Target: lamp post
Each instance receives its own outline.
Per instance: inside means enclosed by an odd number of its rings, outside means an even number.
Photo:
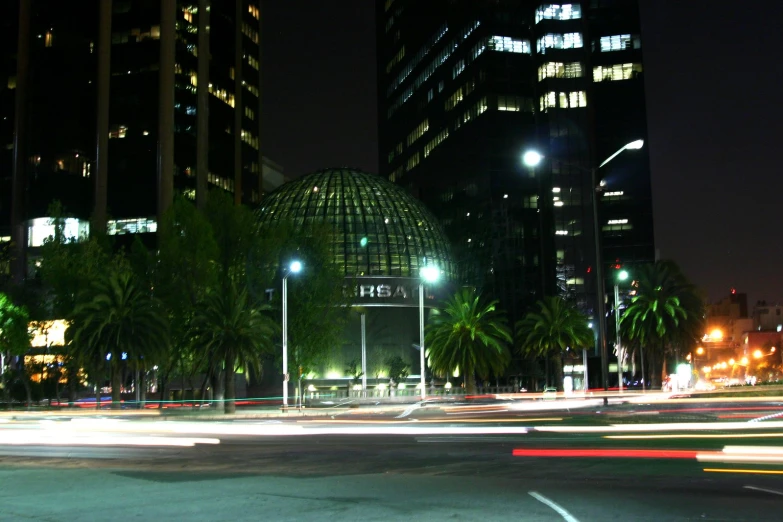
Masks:
[[[608,404],[606,393],[608,389],[608,359],[606,337],[606,318],[605,305],[606,299],[604,283],[603,265],[601,247],[601,229],[598,217],[598,195],[603,189],[596,181],[597,171],[602,168],[623,152],[627,150],[637,150],[643,148],[644,140],[636,140],[626,144],[606,159],[596,167],[588,169],[579,165],[566,162],[562,163],[586,172],[589,170],[591,177],[591,199],[594,236],[596,279],[597,283],[596,295],[597,299],[596,313],[598,325],[598,345],[601,356],[601,369],[604,392],[604,405]],[[534,151],[527,151],[523,156],[523,161],[528,166],[528,160],[534,163],[537,157],[540,162],[542,156]]]
[[[618,361],[618,370],[619,392],[622,392],[623,387],[622,370],[622,365],[624,358],[624,348],[622,347],[620,333],[619,290],[619,281],[624,281],[628,279],[629,275],[627,271],[623,270],[617,274],[617,279],[614,285],[614,300],[615,322],[615,329],[616,349]]]
[[[539,259],[541,270],[541,298],[545,297],[547,285],[545,280],[547,276],[546,264],[545,262],[546,258],[544,248],[544,226],[543,222],[544,218],[543,214],[545,202],[542,192],[542,187],[541,176],[536,176],[536,167],[541,163],[543,156],[538,152],[534,150],[529,150],[524,153],[522,158],[524,165],[530,168],[531,176],[536,177],[540,202],[538,206],[539,218],[539,232],[540,250]]]
[[[289,380],[288,365],[288,323],[287,280],[288,276],[292,273],[300,273],[303,264],[299,261],[292,261],[282,279],[282,341],[283,359],[282,363],[283,367],[283,409],[287,409],[288,405],[288,384]]]
[[[433,266],[426,266],[421,269],[419,285],[419,327],[420,341],[419,345],[420,351],[420,370],[421,398],[423,402],[426,398],[425,363],[425,347],[424,324],[424,282],[433,283],[437,281],[440,275],[440,270]]]

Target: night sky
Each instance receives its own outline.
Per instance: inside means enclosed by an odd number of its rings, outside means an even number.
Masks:
[[[779,151],[783,149],[783,104],[780,92],[783,81],[783,64],[779,56],[779,35],[783,29],[783,1],[757,0],[752,3],[726,0],[641,0],[650,150],[655,208],[656,244],[662,258],[674,259],[713,301],[729,293],[731,286],[748,293],[751,304],[760,299],[777,302],[783,298],[783,230],[781,216],[783,189]],[[265,0],[264,95],[266,127],[262,137],[265,154],[277,162],[293,177],[330,166],[350,166],[377,173],[377,136],[374,3],[370,0]]]

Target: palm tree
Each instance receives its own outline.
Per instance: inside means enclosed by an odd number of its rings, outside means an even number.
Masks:
[[[25,307],[14,304],[6,294],[0,292],[0,351],[7,362],[10,355],[23,355],[30,349],[30,334],[28,329],[29,315]],[[10,404],[9,399],[10,384],[9,380],[10,372],[4,372],[2,376],[3,380],[3,390],[6,407]],[[25,386],[29,406],[31,400],[30,386],[24,370],[18,373],[21,380]]]
[[[522,339],[520,348],[524,354],[554,358],[557,387],[558,391],[563,391],[563,356],[567,355],[569,350],[577,350],[591,346],[594,340],[593,332],[588,325],[588,318],[576,306],[560,297],[546,297],[536,304],[537,311],[530,312],[516,324],[518,338]]]
[[[430,366],[434,373],[441,375],[448,375],[456,369],[464,374],[466,393],[475,393],[475,375],[485,379],[491,374],[500,375],[510,361],[510,354],[507,347],[512,339],[505,314],[497,309],[497,301],[486,302],[474,290],[463,289],[448,300],[443,310],[432,314],[426,331],[425,340]]]
[[[80,365],[86,367],[96,381],[96,393],[97,407],[100,408],[100,378],[103,374],[107,357],[111,370],[112,396],[112,407],[120,407],[122,381],[123,359],[131,365],[137,366],[154,364],[164,355],[168,347],[168,325],[158,300],[138,286],[130,273],[123,271],[113,271],[108,275],[98,280],[86,294],[86,299],[74,309],[67,333],[73,350],[73,355]]]
[[[647,356],[651,387],[660,386],[660,377],[664,364],[666,349],[675,344],[686,345],[700,336],[703,331],[704,304],[695,286],[690,283],[675,263],[671,261],[659,261],[653,264],[641,266],[635,274],[635,294],[621,319],[621,327],[625,337],[641,348],[647,348]]]
[[[195,348],[202,353],[210,371],[219,372],[225,365],[225,413],[234,413],[236,409],[235,375],[238,367],[247,369],[252,368],[260,373],[262,355],[272,350],[274,336],[277,330],[277,324],[263,312],[270,309],[266,304],[255,305],[249,302],[247,290],[238,291],[234,284],[228,284],[224,292],[210,292],[198,307],[193,322],[192,335]]]

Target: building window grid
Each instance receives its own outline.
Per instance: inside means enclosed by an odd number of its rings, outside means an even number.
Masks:
[[[536,9],[535,23],[537,24],[543,20],[567,20],[580,19],[582,16],[580,4],[545,4]]]
[[[551,91],[544,94],[540,97],[540,111],[545,112],[551,108],[560,108],[564,109],[569,108],[581,108],[587,106],[586,91],[557,92]]]
[[[548,78],[579,78],[583,76],[582,62],[548,62],[541,65],[538,70],[538,80],[541,81]]]
[[[570,33],[550,33],[545,35],[538,39],[537,44],[537,52],[540,54],[545,54],[547,49],[574,49],[583,47],[583,43],[582,34],[578,32],[574,32]]]
[[[600,52],[609,52],[636,49],[641,49],[641,39],[639,35],[623,34],[621,35],[613,35],[600,37],[599,42],[599,48]]]
[[[633,79],[643,72],[643,68],[641,63],[626,63],[620,64],[597,66],[593,67],[593,82],[612,81],[616,81]]]
[[[407,140],[407,146],[411,146],[419,138],[426,132],[429,130],[429,123],[428,119],[426,119],[421,123],[408,135]]]

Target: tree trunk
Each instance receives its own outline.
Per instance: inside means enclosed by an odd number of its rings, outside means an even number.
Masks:
[[[235,398],[236,400],[235,391],[235,371],[233,361],[227,361],[225,372],[225,413],[228,414],[235,413],[236,409]]]
[[[564,391],[564,386],[563,363],[563,358],[561,354],[555,354],[553,362],[554,364],[554,370],[556,382],[557,391]]]
[[[146,371],[141,371],[139,375],[139,389],[140,403],[139,405],[140,409],[144,409],[145,407],[147,391],[146,387],[147,383],[146,375]]]
[[[202,406],[206,405],[205,397],[206,395],[207,384],[210,379],[209,373],[205,374],[205,375],[200,388],[199,395],[199,404]]]
[[[474,369],[470,368],[466,370],[464,376],[465,387],[465,391],[467,395],[476,394],[476,384],[475,375],[473,370]]]
[[[30,409],[32,405],[32,400],[30,383],[26,373],[26,369],[23,365],[19,373],[19,377],[25,389],[26,397],[26,408]]]
[[[166,375],[161,373],[159,380],[159,394],[158,409],[162,409],[164,405],[164,401],[166,396],[166,390],[167,380]]]
[[[111,408],[114,409],[121,409],[121,398],[122,376],[122,369],[119,367],[112,367],[111,397],[112,401]]]
[[[73,368],[73,363],[71,363],[66,366],[67,376],[67,382],[68,402],[69,407],[73,407],[76,399],[76,392],[78,380],[78,368]]]
[[[95,385],[96,410],[100,410],[101,408],[101,398],[102,394],[101,389],[101,382],[97,381]]]

